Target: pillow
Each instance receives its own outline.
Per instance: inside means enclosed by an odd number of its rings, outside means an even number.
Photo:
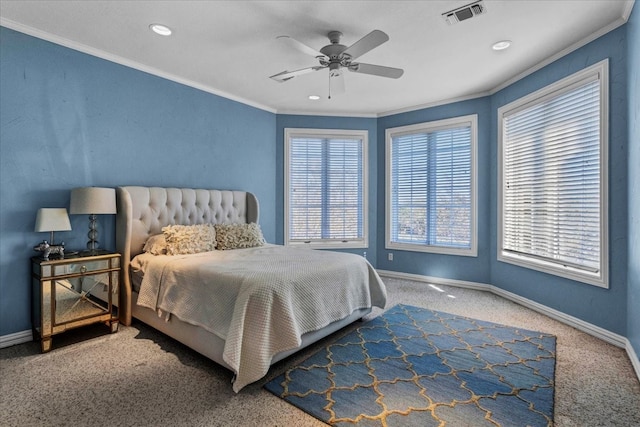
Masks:
[[[215,247],[220,250],[226,250],[262,246],[266,243],[259,225],[255,223],[251,223],[247,224],[215,224],[217,246]]]
[[[171,225],[162,228],[163,234],[166,240],[167,246],[167,255],[190,254],[215,250],[216,240],[215,227],[211,224],[199,224],[195,225]]]
[[[167,243],[164,234],[155,234],[157,235],[150,236],[145,243],[143,247],[143,252],[148,252],[154,255],[163,255],[167,253]]]

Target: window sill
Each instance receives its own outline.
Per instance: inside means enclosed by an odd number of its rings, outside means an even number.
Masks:
[[[471,248],[454,248],[439,246],[433,246],[418,244],[397,243],[387,242],[384,249],[429,253],[449,255],[473,257],[477,257],[477,249],[475,246]]]
[[[608,289],[608,274],[602,272],[592,273],[568,266],[531,258],[523,255],[514,255],[500,250],[497,259],[499,261],[557,276],[569,279],[590,285]]]
[[[303,247],[313,249],[368,249],[368,242],[316,242],[312,241],[310,242],[285,242],[285,246],[296,247]]]

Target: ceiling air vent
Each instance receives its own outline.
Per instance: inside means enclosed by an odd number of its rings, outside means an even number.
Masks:
[[[466,20],[478,15],[486,13],[486,9],[482,0],[480,0],[473,3],[467,5],[447,12],[442,14],[443,18],[447,21],[448,24],[452,25],[458,22]]]

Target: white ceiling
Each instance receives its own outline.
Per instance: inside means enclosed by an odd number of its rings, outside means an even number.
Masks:
[[[377,116],[491,93],[506,84],[626,22],[635,0],[483,0],[487,13],[449,26],[440,15],[473,0],[392,1],[21,1],[1,0],[0,5],[0,25],[7,27],[273,112],[328,115]],[[357,59],[362,62],[403,68],[406,73],[398,80],[346,72],[346,93],[328,96],[329,77],[326,69],[279,83],[268,77],[279,72],[317,65],[316,59],[292,48],[275,37],[288,35],[317,50],[329,43],[326,35],[331,29],[343,32],[342,44],[348,46],[376,28],[390,35],[389,41]],[[173,36],[163,37],[148,30],[151,23],[161,23],[173,28]],[[504,39],[513,40],[512,46],[504,51],[492,51],[492,43]],[[321,95],[320,101],[308,100],[310,94]]]

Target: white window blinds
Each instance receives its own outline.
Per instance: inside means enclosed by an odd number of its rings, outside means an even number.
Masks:
[[[364,140],[359,134],[355,137],[334,135],[320,136],[290,133],[287,137],[287,196],[288,214],[287,243],[323,243],[341,247],[352,242],[364,243],[365,218],[364,201]]]
[[[569,81],[562,87],[533,100],[506,111],[501,115],[502,123],[502,243],[502,255],[539,261],[566,270],[570,277],[584,275],[602,280],[603,244],[603,168],[601,72],[596,72]]]
[[[424,250],[428,248],[435,252],[466,254],[474,250],[474,189],[472,158],[475,128],[471,122],[459,122],[445,124],[440,122],[391,130],[389,144],[389,205],[388,246],[413,250]]]

